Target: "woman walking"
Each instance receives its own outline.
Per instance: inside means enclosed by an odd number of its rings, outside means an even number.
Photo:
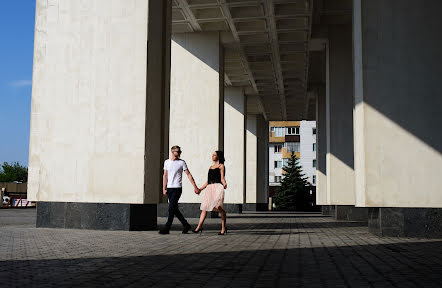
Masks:
[[[208,175],[208,179],[206,183],[199,189],[198,194],[203,190],[207,188],[204,195],[200,208],[202,210],[198,226],[192,231],[195,233],[199,233],[203,231],[203,224],[207,215],[207,212],[212,211],[217,211],[221,214],[222,224],[222,228],[218,235],[224,235],[227,233],[226,222],[226,213],[223,206],[224,198],[224,189],[228,188],[225,180],[224,153],[221,151],[215,151],[212,156],[213,165],[209,167]]]

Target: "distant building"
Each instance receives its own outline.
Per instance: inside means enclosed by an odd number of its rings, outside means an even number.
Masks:
[[[282,167],[287,165],[292,153],[295,153],[296,157],[300,160],[300,164],[307,180],[312,186],[316,186],[316,121],[269,121],[269,128],[269,193],[272,197],[276,191],[277,187],[281,185],[281,181],[284,176],[284,172]]]

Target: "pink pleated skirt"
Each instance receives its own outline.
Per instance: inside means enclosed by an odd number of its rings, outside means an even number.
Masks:
[[[216,184],[209,184],[206,188],[204,192],[202,203],[201,202],[200,210],[207,211],[217,211],[219,207],[223,208],[224,196],[224,189],[223,185],[219,183],[214,183]]]

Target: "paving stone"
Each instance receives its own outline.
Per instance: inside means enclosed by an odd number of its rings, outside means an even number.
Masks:
[[[0,286],[11,287],[65,287],[84,286],[135,287],[442,287],[442,241],[436,239],[380,238],[368,232],[367,223],[361,222],[339,221],[316,214],[284,213],[249,213],[228,215],[229,234],[222,236],[217,235],[220,229],[220,219],[208,219],[202,234],[181,234],[181,226],[175,223],[170,235],[160,235],[155,231],[107,231],[35,228],[35,210],[1,209],[0,214]],[[199,219],[189,219],[194,228]],[[158,218],[158,223],[164,223],[166,218]]]

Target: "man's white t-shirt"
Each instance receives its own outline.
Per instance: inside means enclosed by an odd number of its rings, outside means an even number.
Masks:
[[[167,177],[167,188],[181,188],[182,186],[182,175],[183,171],[188,170],[188,168],[184,160],[179,159],[175,160],[167,159],[164,163],[164,170],[168,170]]]

